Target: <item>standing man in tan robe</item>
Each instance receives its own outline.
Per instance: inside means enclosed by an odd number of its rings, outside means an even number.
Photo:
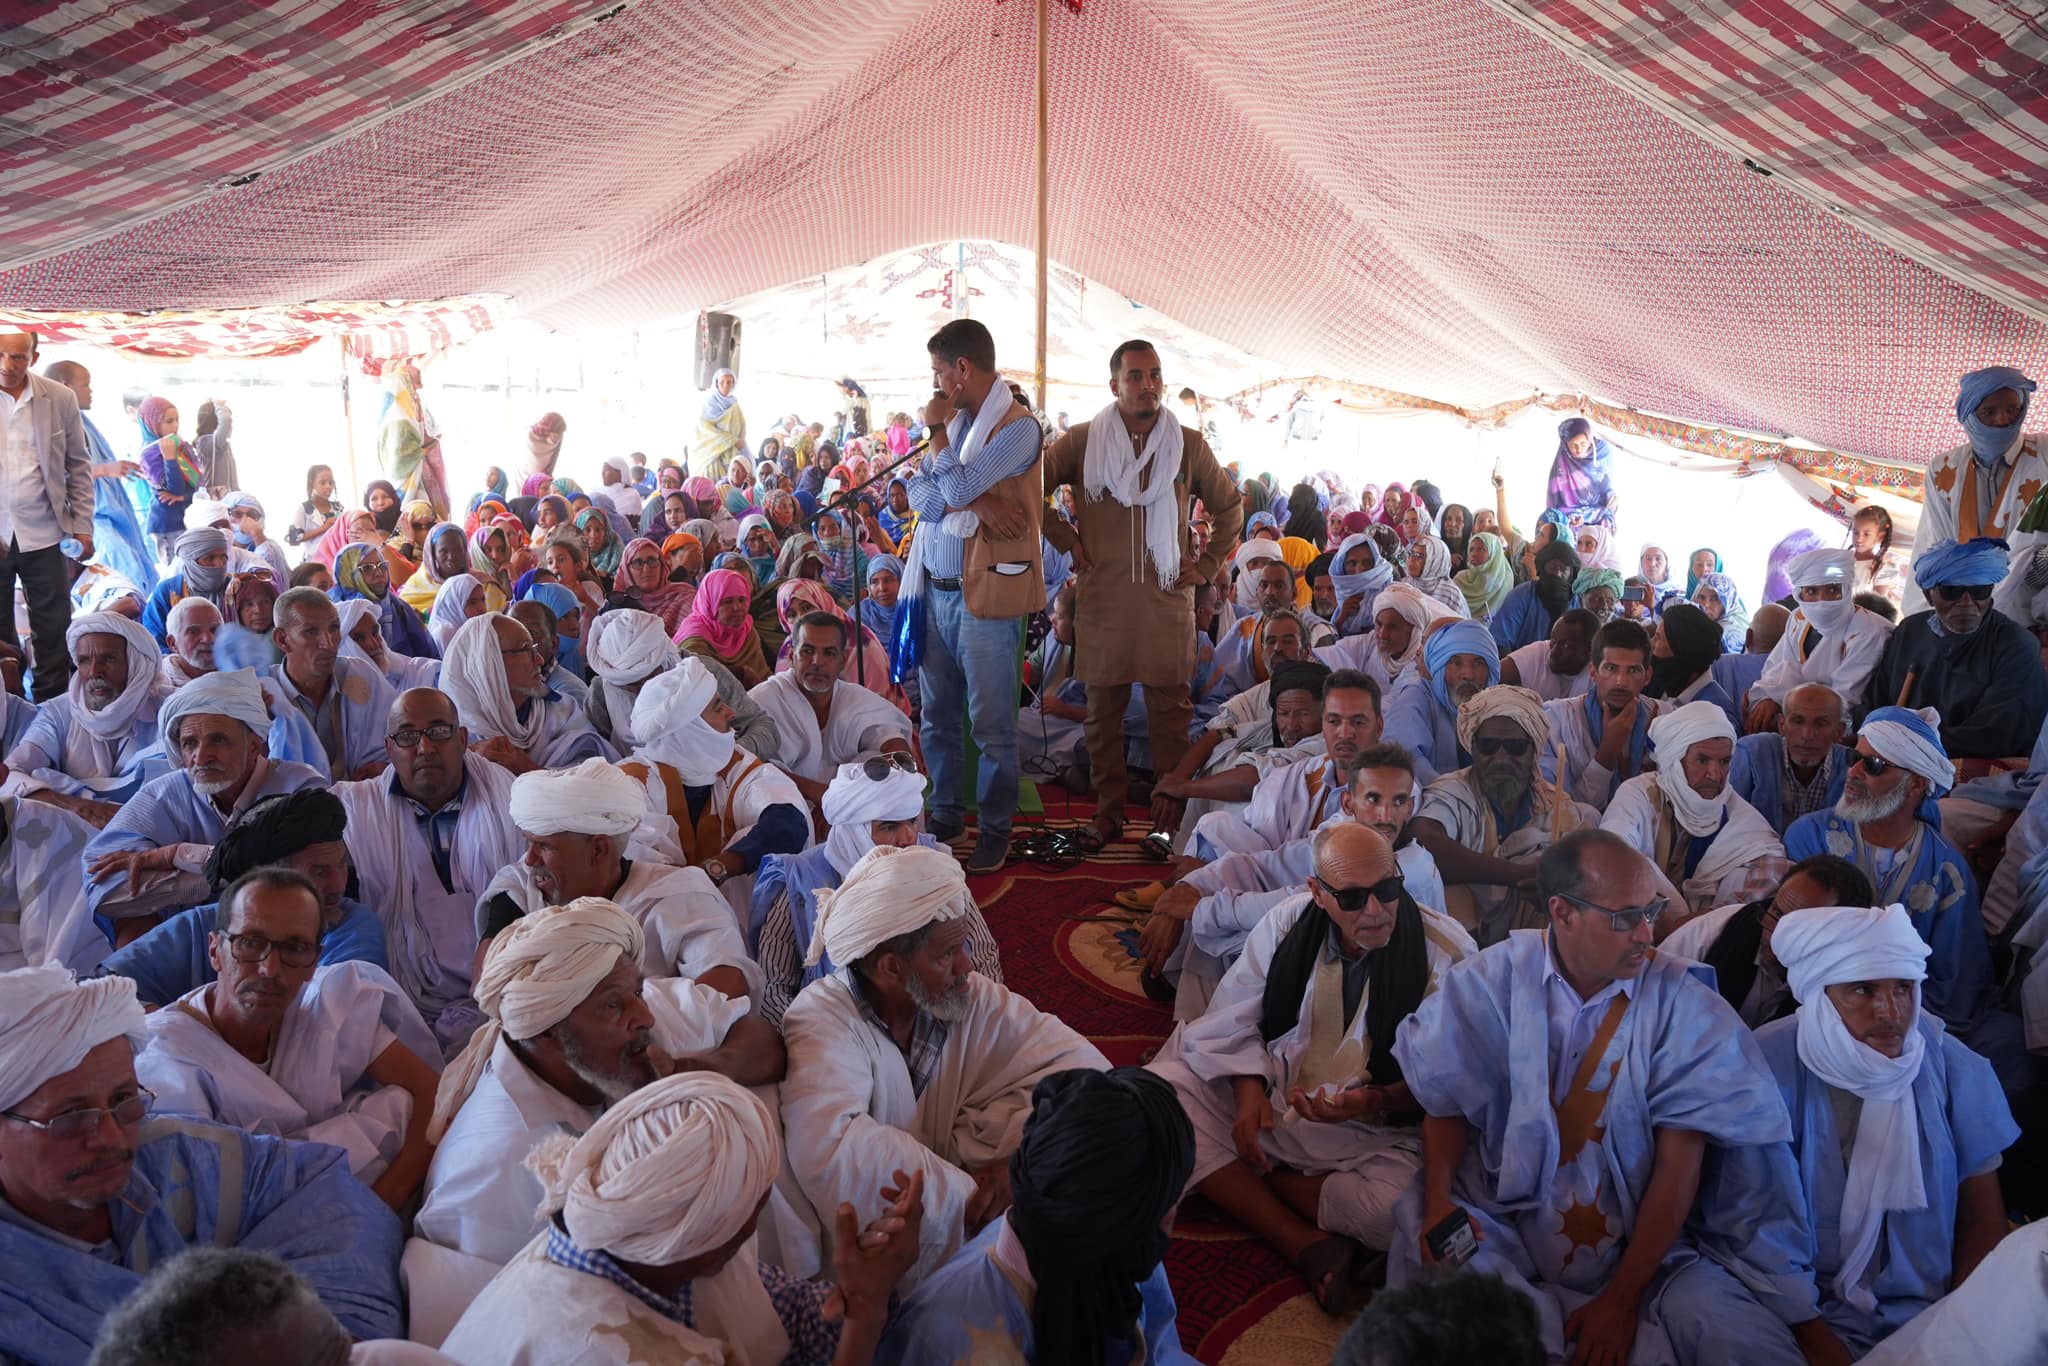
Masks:
[[[1165,383],[1161,358],[1151,343],[1136,339],[1121,344],[1110,357],[1112,404],[1055,440],[1043,461],[1046,494],[1071,484],[1078,527],[1048,518],[1045,539],[1073,557],[1077,594],[1074,676],[1087,687],[1086,737],[1098,807],[1090,832],[1096,846],[1121,836],[1128,785],[1122,722],[1132,683],[1144,685],[1151,748],[1158,772],[1173,769],[1187,749],[1192,707],[1190,684],[1195,665],[1194,593],[1235,550],[1245,515],[1239,493],[1197,432],[1183,428],[1163,407]],[[1188,525],[1190,496],[1199,498],[1216,525],[1205,551],[1193,558]]]

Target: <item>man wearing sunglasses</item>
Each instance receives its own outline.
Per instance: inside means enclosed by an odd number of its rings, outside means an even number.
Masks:
[[[1315,831],[1273,849],[1233,853],[1190,870],[1158,904],[1139,937],[1149,970],[1175,981],[1175,1017],[1187,1021],[1201,1016],[1221,975],[1238,957],[1248,936],[1270,909],[1298,893],[1305,879],[1313,876],[1315,838],[1332,824],[1355,823],[1374,830],[1393,850],[1405,885],[1416,902],[1433,910],[1443,904],[1444,888],[1431,854],[1407,834],[1417,791],[1412,757],[1399,745],[1384,741],[1361,752],[1348,766],[1340,813]],[[1181,949],[1183,928],[1193,931],[1191,940]]]
[[[1413,823],[1415,841],[1431,853],[1447,885],[1446,910],[1471,927],[1482,946],[1500,941],[1511,928],[1541,928],[1548,916],[1533,888],[1540,856],[1559,836],[1598,824],[1598,811],[1572,800],[1562,785],[1544,778],[1539,759],[1550,750],[1552,732],[1548,710],[1530,689],[1500,685],[1483,691],[1461,707],[1458,725],[1461,746],[1473,756],[1468,766],[1444,775],[1425,789]]]
[[[1783,844],[1761,815],[1727,787],[1737,737],[1726,712],[1712,702],[1694,701],[1656,718],[1648,730],[1659,764],[1655,771],[1624,781],[1602,816],[1601,828],[1618,834],[1659,869],[1667,896],[1675,892],[1671,925],[1712,907],[1739,904],[1765,894],[1780,881],[1785,863]]]
[[[1801,683],[1820,683],[1834,690],[1852,705],[1863,696],[1892,630],[1891,623],[1854,603],[1855,551],[1816,549],[1795,556],[1785,565],[1799,604],[1748,696],[1743,733],[1755,733],[1778,728],[1786,695]]]
[[[321,893],[301,874],[276,867],[256,869],[233,883],[222,896],[219,928],[209,936],[209,959],[218,976],[148,1017],[148,1040],[136,1059],[137,1075],[167,1113],[193,1115],[244,1129],[333,1144],[348,1152],[351,1171],[396,1211],[419,1190],[432,1152],[425,1135],[438,1083],[440,1049],[417,1011],[383,970],[357,962],[320,967]]]
[[[1825,851],[1850,860],[1871,880],[1877,905],[1904,904],[1915,927],[1932,949],[1922,993],[1922,1004],[1967,1043],[1985,1053],[2004,1073],[2023,1063],[2014,1017],[1993,1007],[1992,967],[1976,882],[1963,853],[1942,832],[1936,800],[1953,786],[1953,765],[1940,743],[1937,714],[1884,706],[1870,712],[1859,732],[1843,796],[1833,809],[1804,816],[1789,828],[1784,842],[1789,856],[1799,860]]]
[[[1753,1029],[1790,1015],[1797,1007],[1783,966],[1770,947],[1775,928],[1787,913],[1818,907],[1870,907],[1873,897],[1868,878],[1852,863],[1824,853],[1793,864],[1772,896],[1742,905],[1720,907],[1691,919],[1664,938],[1659,951],[1702,962],[1715,969],[1715,986],[1724,999]]]
[[[328,1145],[295,1143],[195,1119],[151,1117],[151,1097],[137,1080],[133,1051],[145,1038],[145,1020],[128,979],[117,977],[74,983],[66,969],[44,966],[0,974],[0,1235],[0,1338],[10,1355],[28,1361],[83,1362],[88,1356],[106,1310],[134,1292],[147,1272],[191,1245],[242,1246],[277,1254],[309,1283],[353,1338],[365,1340],[403,1336],[405,1319],[398,1279],[400,1223],[351,1173],[345,1153]]]
[[[1542,854],[1537,881],[1550,928],[1514,933],[1452,970],[1403,1028],[1393,1050],[1423,1117],[1423,1176],[1417,1197],[1402,1201],[1390,1259],[1390,1283],[1401,1284],[1435,1259],[1428,1233],[1463,1218],[1480,1237],[1466,1268],[1499,1277],[1533,1301],[1551,1360],[1700,1362],[1738,1359],[1759,1366],[1805,1366],[1804,1341],[1821,1333],[1803,1195],[1785,1148],[1792,1128],[1751,1032],[1717,995],[1698,964],[1651,949],[1665,907],[1655,867],[1612,832],[1588,829],[1567,835]]]
[[[1191,1186],[1264,1238],[1301,1271],[1320,1305],[1333,1315],[1357,1306],[1393,1236],[1393,1206],[1420,1165],[1416,1107],[1392,1051],[1396,1031],[1452,967],[1477,949],[1454,921],[1418,903],[1404,885],[1394,850],[1370,825],[1346,822],[1328,825],[1315,835],[1307,881],[1259,921],[1201,1018],[1181,1027],[1178,1048],[1163,1049],[1151,1069],[1172,1082],[1197,1136]]]
[[[1865,706],[1933,707],[1941,715],[1940,733],[1945,751],[1955,759],[2018,759],[2028,755],[2048,715],[2048,675],[2042,670],[2040,648],[2029,628],[1991,607],[1993,590],[2006,574],[2007,550],[2003,540],[1980,538],[1961,545],[1949,540],[1927,548],[1914,559],[1914,575],[1930,607],[1905,618],[1891,634],[1865,695]]]

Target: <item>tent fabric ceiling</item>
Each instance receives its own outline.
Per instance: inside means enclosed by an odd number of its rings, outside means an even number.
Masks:
[[[1693,8],[1696,26],[1670,25],[1656,4],[1481,0],[1091,0],[1052,9],[1051,256],[1188,325],[1277,363],[1478,408],[1538,391],[1583,391],[1638,408],[1910,462],[1955,444],[1954,376],[1987,361],[2048,369],[2048,325],[1991,295],[2039,303],[2045,172],[2035,175],[2043,33],[2000,5],[1757,2]],[[50,142],[36,195],[0,205],[0,308],[121,310],[509,294],[522,314],[574,330],[638,324],[935,240],[1033,241],[1033,5],[1027,0],[762,0],[743,6],[644,0],[627,8],[314,0],[279,6],[74,0],[5,53],[17,132],[77,93],[75,80],[36,79],[81,11],[125,32],[98,42],[134,68],[71,139]],[[216,123],[179,107],[192,66],[165,23],[205,11],[214,61],[246,69],[265,113],[203,148]],[[1920,94],[1933,127],[1917,140],[1892,134],[1905,110],[1871,84],[1878,69]],[[1806,191],[1753,172],[1726,148],[1744,140]],[[261,162],[260,179],[220,189],[208,177]],[[1903,31],[1908,64],[1871,48]],[[367,123],[341,134],[351,100]]]

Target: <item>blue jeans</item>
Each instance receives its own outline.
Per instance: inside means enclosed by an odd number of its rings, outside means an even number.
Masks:
[[[921,742],[933,785],[930,803],[934,814],[956,822],[963,818],[962,776],[964,765],[963,718],[967,721],[980,752],[977,799],[981,834],[1008,837],[1020,789],[1017,726],[1022,618],[987,620],[971,615],[960,592],[926,589],[927,628],[924,659],[919,671],[922,700]]]

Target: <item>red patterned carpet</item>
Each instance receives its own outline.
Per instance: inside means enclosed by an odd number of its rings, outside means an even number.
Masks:
[[[1114,905],[1110,898],[1119,888],[1145,885],[1160,867],[1143,859],[1135,840],[1148,826],[1134,808],[1126,838],[1084,862],[1061,868],[1015,859],[999,874],[970,880],[1000,946],[1006,984],[1090,1037],[1114,1064],[1137,1064],[1148,1060],[1173,1026],[1169,1009],[1143,995],[1135,953],[1137,915]],[[1166,1262],[1178,1303],[1182,1344],[1202,1361],[1233,1366],[1287,1366],[1327,1362],[1344,1326],[1317,1309],[1304,1283],[1276,1253],[1197,1199],[1182,1209]],[[1050,789],[1046,825],[1057,828],[1077,824],[1092,814],[1091,804]]]

